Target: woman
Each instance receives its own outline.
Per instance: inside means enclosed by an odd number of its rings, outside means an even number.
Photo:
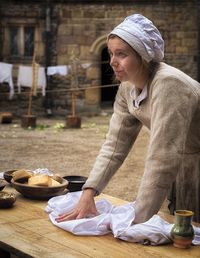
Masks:
[[[69,213],[61,214],[57,219],[57,223],[66,220],[82,218],[90,214],[98,215],[93,197],[102,191],[110,179],[124,161],[135,141],[142,126],[148,127],[150,131],[150,139],[143,177],[134,205],[135,211],[135,217],[133,223],[140,223],[149,219],[158,212],[170,188],[175,185],[171,209],[189,209],[194,211],[194,220],[200,223],[200,84],[179,70],[162,62],[164,55],[164,42],[159,32],[150,20],[139,14],[136,14],[128,17],[111,32],[108,37],[108,48],[110,55],[110,62],[117,79],[121,82],[114,105],[114,109],[107,138],[101,149],[88,179],[84,186],[82,195],[76,208]]]

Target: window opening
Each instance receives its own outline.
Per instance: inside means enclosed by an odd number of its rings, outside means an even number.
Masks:
[[[12,55],[19,55],[19,29],[16,27],[10,27],[9,32],[10,53]]]
[[[22,26],[11,26],[7,27],[8,35],[8,42],[3,43],[8,46],[8,54],[9,54],[11,58],[12,56],[17,57],[21,56],[22,57],[32,57],[34,52],[35,31],[35,27],[31,26],[26,26],[20,25]]]
[[[34,27],[25,27],[24,30],[24,56],[33,56],[34,48]]]

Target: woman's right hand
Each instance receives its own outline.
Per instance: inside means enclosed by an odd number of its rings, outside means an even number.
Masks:
[[[84,218],[90,216],[97,216],[98,214],[98,212],[96,208],[94,200],[95,190],[91,188],[86,188],[88,189],[84,189],[80,199],[78,203],[74,209],[69,212],[61,214],[55,219],[57,223],[64,221],[78,219]]]

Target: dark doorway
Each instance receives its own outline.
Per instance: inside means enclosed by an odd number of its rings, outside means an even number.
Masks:
[[[101,85],[107,87],[102,87],[101,90],[101,106],[104,107],[111,107],[113,104],[118,87],[116,86],[106,86],[109,85],[116,84],[114,81],[114,74],[112,69],[109,63],[109,56],[108,52],[107,47],[102,50],[101,59],[102,63],[101,64]]]

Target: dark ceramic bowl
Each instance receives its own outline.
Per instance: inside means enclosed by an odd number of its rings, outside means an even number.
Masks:
[[[4,175],[4,179],[9,183],[11,183],[12,177],[12,173],[16,171],[17,170],[8,170],[10,171],[5,171],[3,175]]]
[[[87,179],[87,177],[75,175],[70,175],[68,176],[67,176],[62,177],[68,181],[67,189],[69,190],[69,192],[81,191],[82,189],[82,187],[85,183]]]
[[[0,179],[0,191],[2,191],[6,185],[7,184],[5,180]]]
[[[10,193],[3,191],[1,191],[0,194],[0,208],[3,209],[12,207],[16,200],[16,195],[14,193]]]
[[[31,186],[26,183],[20,183],[12,179],[11,182],[12,186],[20,193],[25,197],[29,198],[30,199],[36,199],[45,200],[55,196],[61,195],[66,193],[67,192],[66,189],[68,183],[65,179],[61,178],[61,180],[60,185],[56,186],[48,186],[50,187],[44,186]]]

